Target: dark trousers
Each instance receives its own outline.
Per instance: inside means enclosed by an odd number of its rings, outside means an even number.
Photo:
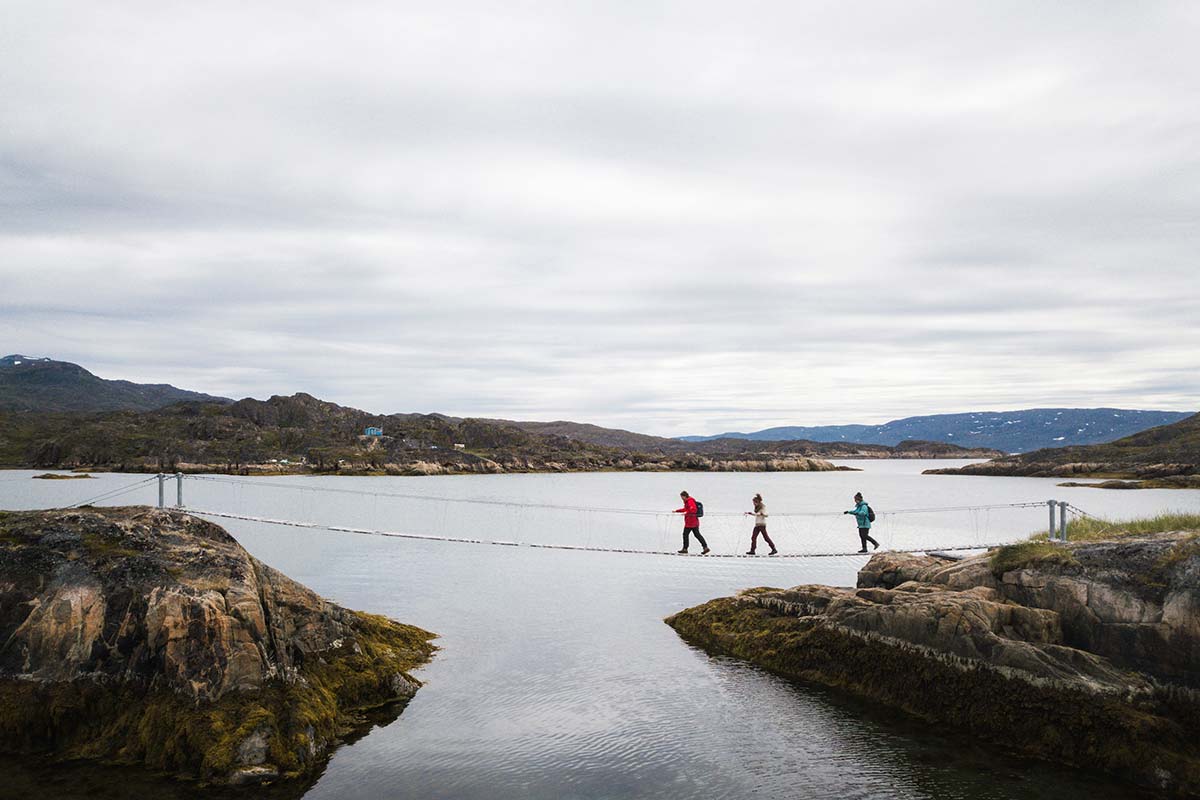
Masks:
[[[866,551],[868,542],[869,542],[877,548],[879,543],[871,537],[869,528],[859,528],[859,533],[862,544],[861,547],[862,551]]]
[[[756,551],[757,537],[761,534],[764,540],[770,547],[773,552],[777,549],[769,536],[765,525],[757,525],[753,527],[750,552],[752,553]]]
[[[689,534],[694,534],[697,540],[701,545],[703,549],[708,549],[706,542],[700,533],[699,527],[685,527],[683,530],[683,549],[688,550],[690,541]]]

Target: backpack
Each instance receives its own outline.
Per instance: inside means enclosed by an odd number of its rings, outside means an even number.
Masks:
[[[876,519],[876,515],[872,508],[868,505],[867,507],[868,511],[867,517],[870,522],[874,522]]]
[[[696,500],[695,502],[696,510],[696,514],[697,518],[704,517],[704,509],[703,505],[700,501]]]

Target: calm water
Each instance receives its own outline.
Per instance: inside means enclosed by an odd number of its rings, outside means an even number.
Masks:
[[[383,614],[439,632],[440,653],[417,674],[427,683],[400,718],[339,749],[306,798],[1045,798],[1118,798],[1131,793],[1080,773],[1004,758],[824,690],[795,685],[737,662],[712,658],[685,645],[661,619],[682,608],[753,585],[852,584],[861,557],[723,560],[547,550],[379,538],[222,520],[252,553],[342,605]],[[1063,489],[1041,479],[919,476],[927,462],[853,462],[864,472],[813,474],[619,474],[472,476],[437,478],[272,478],[253,485],[185,482],[188,506],[372,528],[533,542],[676,549],[680,521],[670,516],[469,504],[412,498],[417,495],[593,507],[670,511],[684,487],[707,505],[703,528],[716,552],[743,552],[750,524],[738,515],[761,490],[773,514],[771,532],[783,552],[837,552],[858,547],[852,521],[844,516],[784,516],[842,511],[860,489],[879,511],[1065,499],[1097,515],[1132,516],[1171,510],[1200,511],[1200,491]],[[998,541],[1045,527],[1045,508],[884,515],[876,535],[887,546],[941,546]],[[93,767],[48,770],[10,761],[0,763],[0,785],[10,796],[185,797],[190,789]],[[139,476],[105,475],[90,481],[33,481],[28,473],[0,472],[0,508],[62,506],[135,481]],[[153,502],[157,491],[149,487],[112,503]],[[367,494],[320,492],[319,488],[349,489]]]

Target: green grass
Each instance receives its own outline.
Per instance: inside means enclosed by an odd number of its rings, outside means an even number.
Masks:
[[[1053,564],[1066,565],[1077,563],[1070,550],[1060,545],[1046,541],[1032,540],[998,548],[991,554],[991,567],[994,574],[999,576],[1006,572],[1037,564]]]
[[[1068,521],[1067,537],[1069,541],[1096,541],[1127,536],[1143,535],[1173,531],[1200,531],[1200,514],[1170,513],[1149,517],[1126,520],[1112,520],[1093,518],[1075,518]],[[1047,532],[1043,531],[1030,538],[1045,541],[1048,537]]]
[[[1068,522],[1067,538],[1069,542],[1081,542],[1100,541],[1124,537],[1176,531],[1200,531],[1200,514],[1170,513],[1150,517],[1126,520],[1109,520],[1097,518],[1076,518]],[[1047,531],[1042,531],[1031,536],[1029,540],[996,549],[991,555],[991,565],[995,575],[1036,564],[1057,564],[1066,565],[1076,562],[1068,549],[1057,543],[1050,543]]]

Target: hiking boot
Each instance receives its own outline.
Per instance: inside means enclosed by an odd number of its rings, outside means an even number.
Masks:
[[[745,552],[747,553],[744,554],[747,555],[751,556],[756,555],[756,552],[753,550]]]
[[[687,554],[688,552],[688,550],[686,549],[682,549],[676,552],[679,554]]]
[[[709,548],[706,547],[702,550],[701,555],[706,555],[710,552]]]
[[[878,550],[879,546],[879,544],[878,542],[874,542],[874,546],[873,549]]]
[[[777,555],[778,553],[778,551],[774,549],[772,549],[768,555]]]
[[[863,550],[858,551],[857,550],[858,554],[865,554],[869,552],[865,549],[861,549]]]

